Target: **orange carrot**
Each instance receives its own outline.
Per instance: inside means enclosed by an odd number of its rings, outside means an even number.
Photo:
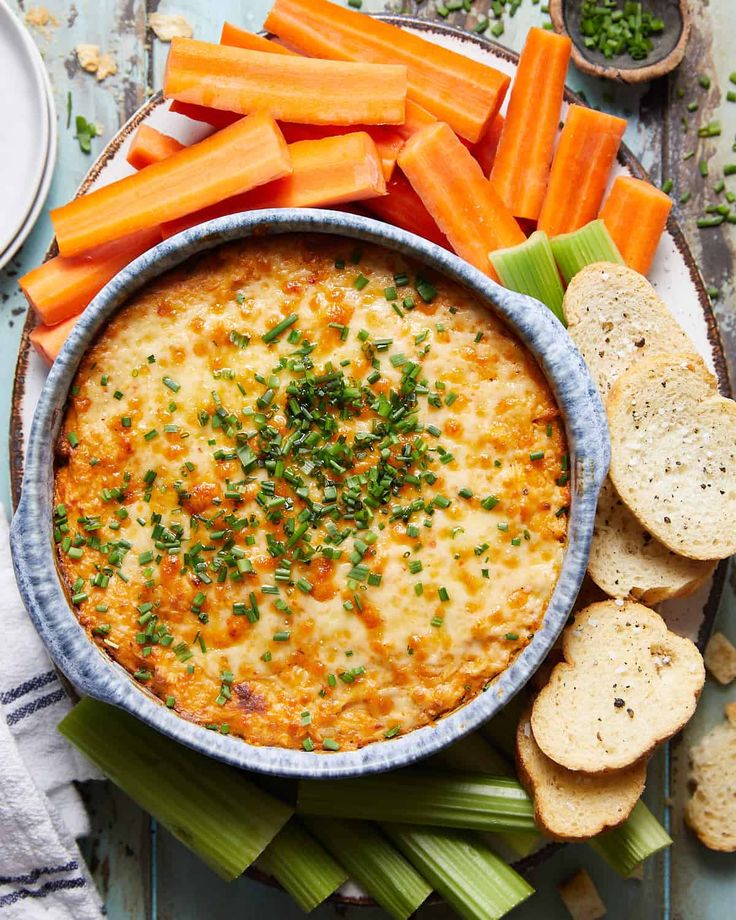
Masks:
[[[172,100],[169,106],[170,111],[210,125],[219,130],[230,125],[244,117],[239,113],[223,111],[206,106]]]
[[[177,218],[291,173],[291,165],[287,145],[276,123],[266,113],[256,113],[173,155],[167,159],[76,199],[50,212],[60,252],[63,256],[75,256],[95,246]]]
[[[405,119],[402,125],[395,126],[395,130],[399,132],[405,140],[408,140],[411,136],[424,127],[437,122],[437,118],[433,114],[408,97],[406,102]]]
[[[296,55],[283,56],[269,52],[253,51],[176,37],[171,43],[164,79],[164,97],[244,114],[266,109],[275,119],[298,123],[321,124],[397,124],[405,121],[406,67],[392,64],[373,64],[317,60]]]
[[[30,334],[30,342],[43,360],[49,365],[53,363],[80,316],[76,315],[56,325],[38,325]]]
[[[480,165],[447,124],[440,122],[418,131],[406,144],[397,161],[413,187],[457,254],[488,275],[496,277],[487,255],[490,251],[515,245],[526,240],[522,230],[483,174]]]
[[[185,145],[169,135],[164,134],[145,124],[141,124],[136,131],[126,157],[128,163],[136,169],[141,169],[151,164],[165,159],[182,149]]]
[[[450,248],[447,239],[441,231],[419,197],[401,172],[397,169],[387,186],[387,195],[364,201],[364,206],[370,213],[386,222],[416,234],[445,248]]]
[[[504,125],[504,116],[498,113],[478,143],[471,145],[467,145],[473,155],[478,162],[485,176],[489,176],[493,166],[499,141]]]
[[[385,194],[386,189],[379,154],[371,137],[362,131],[356,133],[320,139],[295,142],[289,146],[293,170],[290,176],[272,182],[250,192],[222,201],[215,205],[172,222],[163,227],[164,236],[170,236],[198,223],[228,214],[274,207],[306,207],[329,206]]]
[[[538,229],[545,231],[549,237],[576,230],[595,218],[598,213],[611,169],[626,127],[626,120],[578,105],[571,105],[554,157],[546,193],[538,221]]]
[[[544,198],[557,134],[571,44],[570,38],[539,28],[531,28],[528,33],[511,90],[506,118],[490,177],[492,185],[506,205],[516,217],[534,220],[538,218]]]
[[[356,61],[368,61],[403,64],[408,67],[409,97],[452,127],[458,134],[472,142],[477,142],[499,109],[510,81],[508,76],[469,57],[428,41],[411,32],[323,0],[276,0],[266,20],[265,27],[288,44],[314,57]]]
[[[278,43],[259,35],[236,26],[226,21],[223,25],[219,44],[250,50],[269,52],[284,55],[296,54]]]
[[[648,273],[672,206],[672,201],[669,196],[646,181],[631,177],[620,176],[615,179],[611,190],[599,214],[610,233],[622,257],[627,265],[644,275]]]
[[[387,181],[391,178],[399,151],[404,146],[404,139],[395,128],[384,126],[322,126],[297,124],[282,122],[279,125],[285,138],[289,144],[305,140],[314,140],[359,132],[363,132],[367,134],[373,139],[382,163],[384,176]]]
[[[26,274],[20,280],[19,284],[29,303],[36,311],[44,324],[55,325],[83,311],[95,295],[123,268],[134,259],[161,241],[160,228],[155,227],[141,231],[123,239],[108,243],[76,258],[54,257]]]

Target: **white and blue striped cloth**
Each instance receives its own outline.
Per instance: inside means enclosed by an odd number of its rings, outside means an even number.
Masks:
[[[69,700],[25,611],[16,588],[10,559],[7,522],[0,506],[0,596],[2,600],[0,654],[0,920],[98,920],[102,915],[101,903],[75,841],[89,831],[86,813],[73,782],[96,777],[92,767],[56,731],[57,724],[70,707]]]

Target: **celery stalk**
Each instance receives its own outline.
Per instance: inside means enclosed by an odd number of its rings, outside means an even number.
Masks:
[[[641,799],[636,805],[628,819],[619,826],[603,833],[589,841],[590,847],[623,877],[628,877],[638,865],[650,856],[670,845],[672,841],[668,834]]]
[[[430,758],[427,762],[428,766],[457,771],[473,772],[515,778],[515,773],[506,758],[493,748],[489,742],[477,732],[467,736]],[[524,857],[530,854],[541,840],[540,835],[535,831],[504,831],[497,835],[509,849],[513,857]]]
[[[567,285],[583,267],[596,262],[611,262],[623,264],[623,260],[603,220],[597,218],[576,231],[554,237],[550,242],[552,254]]]
[[[489,254],[490,260],[504,286],[512,290],[532,296],[546,305],[563,324],[564,316],[562,308],[564,293],[548,237],[543,231],[535,231],[526,241],[516,246],[494,251]]]
[[[514,698],[507,702],[501,710],[489,721],[484,724],[480,729],[482,736],[507,757],[510,762],[514,762],[516,746],[516,731],[522,712],[528,704],[528,699],[524,693],[519,693]]]
[[[478,733],[473,733],[463,738],[429,758],[426,762],[427,766],[434,768],[456,770],[468,772],[475,772],[499,776],[513,776],[508,764],[504,757],[500,754]]]
[[[304,912],[310,912],[338,889],[348,878],[348,873],[320,844],[301,824],[296,818],[292,818],[271,842],[260,858],[259,864],[263,870],[274,876]]]
[[[384,830],[395,844],[459,915],[469,920],[498,920],[534,893],[534,889],[514,870],[506,864],[477,836],[456,831],[389,823],[384,825]]]
[[[311,780],[299,781],[297,810],[305,814],[383,821],[389,821],[494,831],[534,830],[533,805],[528,795],[516,780],[477,774],[428,772],[416,770],[404,770],[382,776],[342,780],[336,783]]]
[[[258,788],[240,772],[170,740],[118,708],[85,698],[58,724],[59,731],[116,784],[227,881],[236,878],[256,859],[289,819],[292,809]]]
[[[306,818],[307,826],[347,869],[351,877],[385,910],[397,920],[405,920],[414,913],[433,890],[411,864],[397,851],[383,834],[372,824],[362,821],[345,821],[332,818]]]

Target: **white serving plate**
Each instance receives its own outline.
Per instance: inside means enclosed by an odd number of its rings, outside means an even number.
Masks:
[[[708,365],[717,375],[722,392],[730,396],[726,365],[717,327],[705,286],[676,219],[671,217],[658,249],[649,278],[685,330]],[[93,165],[79,188],[79,194],[98,188],[133,172],[125,158],[136,128],[144,122],[190,145],[210,133],[212,129],[168,110],[168,104],[157,94],[137,112],[115,135]],[[19,498],[22,480],[25,440],[46,375],[46,367],[29,345],[28,334],[35,324],[33,317],[28,316],[21,344],[16,370],[11,423],[11,481],[14,506]],[[451,27],[428,21],[388,16],[382,17],[422,34],[427,39],[487,64],[513,76],[518,59],[514,53],[493,42]],[[712,628],[725,576],[725,565],[720,565],[710,582],[691,598],[662,605],[661,611],[673,629],[696,640],[702,648]],[[643,168],[627,149],[622,149],[611,180],[618,175],[646,176]],[[339,893],[342,900],[349,903],[366,903],[367,899],[354,883],[348,882]],[[577,101],[572,93],[568,93],[562,115],[571,101]],[[533,854],[529,859],[535,861],[540,854]]]
[[[30,232],[43,207],[51,181],[55,162],[57,137],[55,109],[49,79],[41,56],[29,34],[4,2],[0,0],[0,86],[4,87],[0,99],[0,233],[0,267],[6,264],[18,250]]]

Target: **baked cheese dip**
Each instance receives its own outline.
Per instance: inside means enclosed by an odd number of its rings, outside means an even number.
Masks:
[[[511,333],[462,287],[427,273],[398,254],[341,238],[292,234],[237,242],[206,253],[151,283],[120,310],[87,352],[72,387],[57,449],[54,526],[59,566],[79,620],[104,650],[181,717],[254,743],[315,751],[348,750],[423,726],[471,699],[511,663],[539,627],[562,565],[570,496],[565,438],[556,403],[535,360]]]

